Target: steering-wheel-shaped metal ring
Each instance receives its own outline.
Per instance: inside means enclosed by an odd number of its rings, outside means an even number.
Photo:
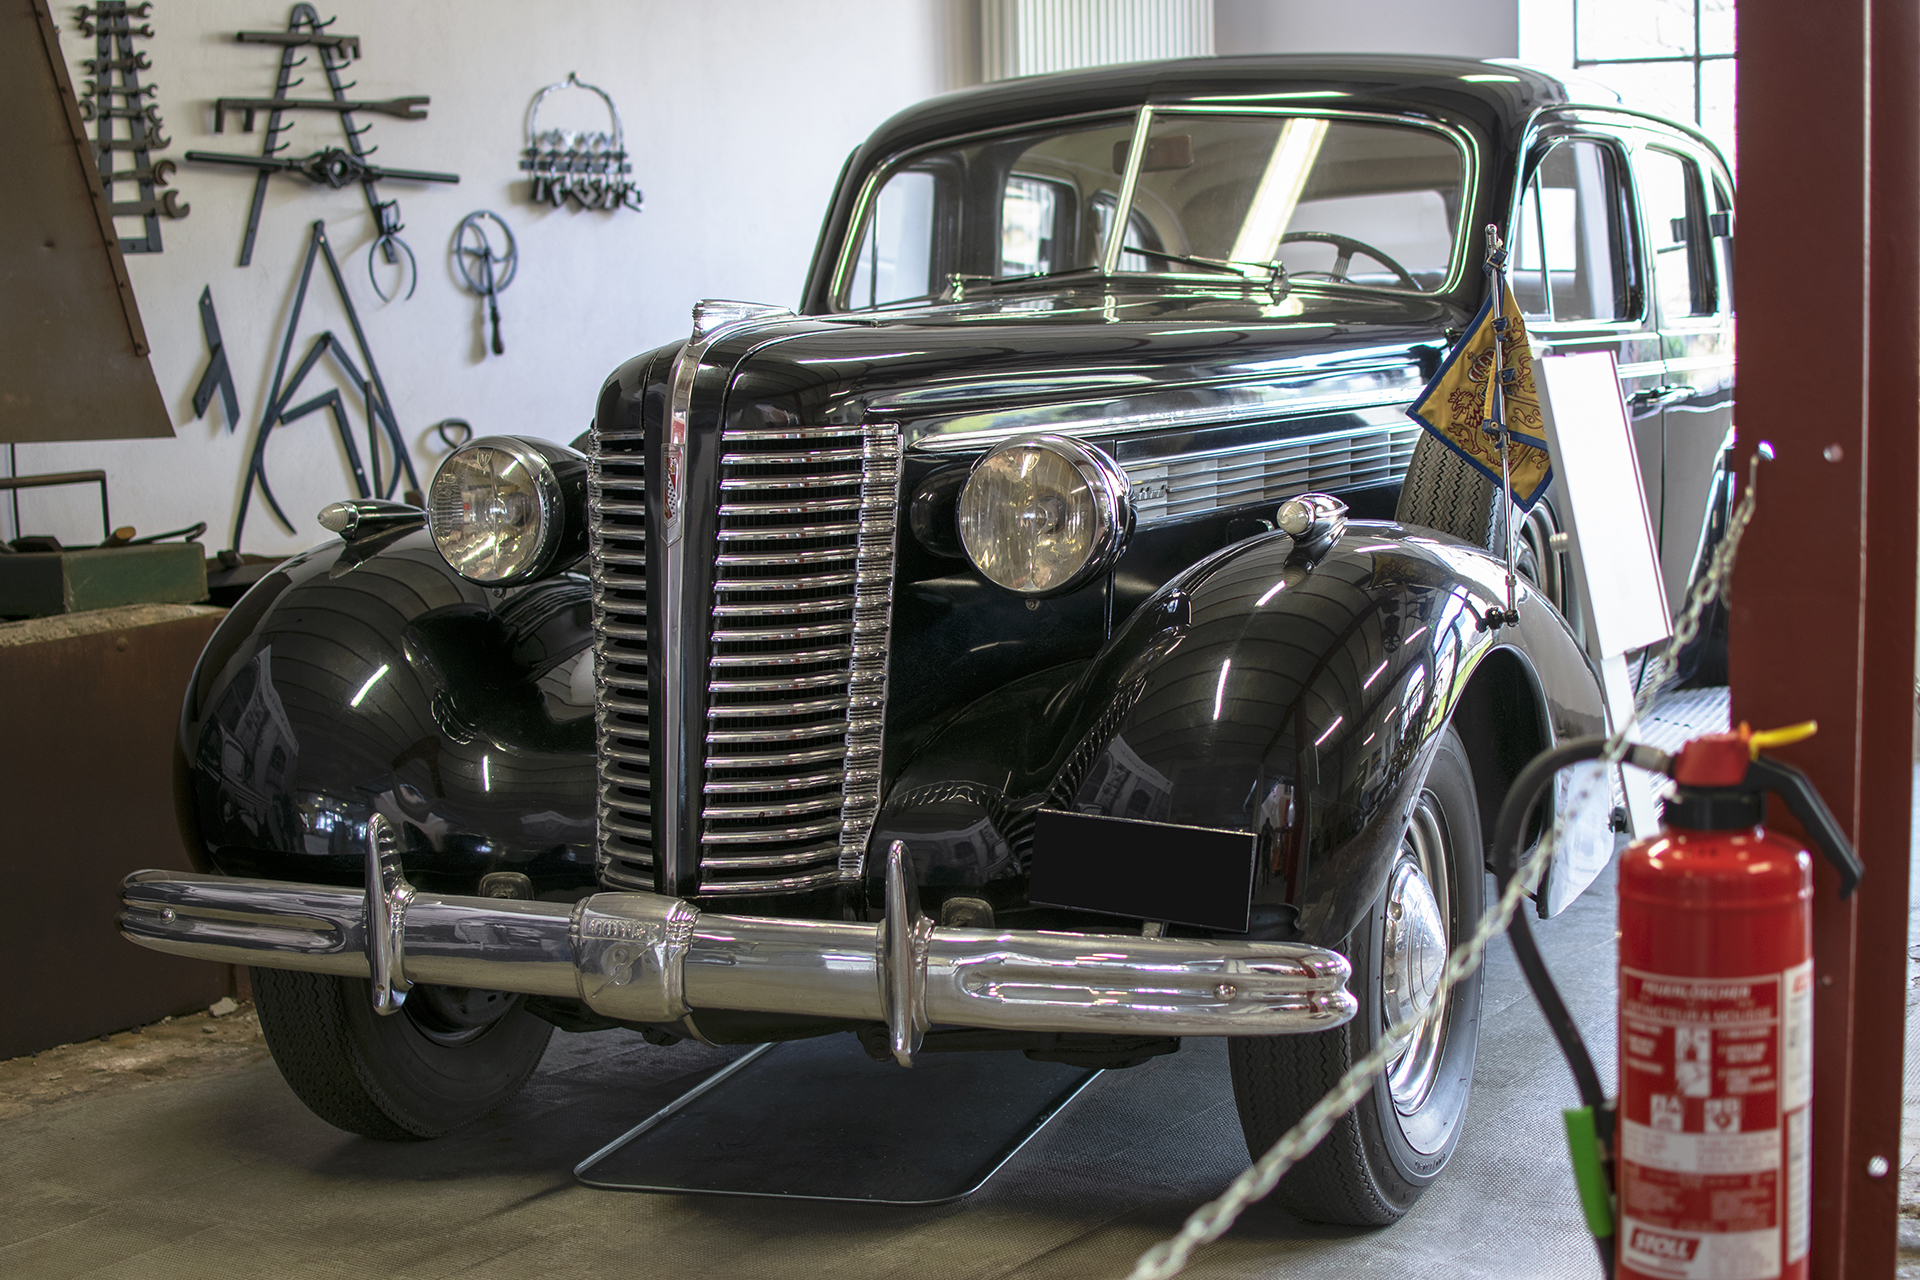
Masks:
[[[455,239],[455,265],[464,285],[472,292],[483,297],[502,292],[508,287],[517,272],[518,260],[517,244],[510,227],[496,214],[486,209],[468,215],[457,227]],[[503,236],[504,246],[496,250],[486,225],[490,220]]]
[[[1356,238],[1337,233],[1308,230],[1289,232],[1281,237],[1280,244],[1299,242],[1319,242],[1333,245],[1337,255],[1330,271],[1288,271],[1289,279],[1297,279],[1303,276],[1323,276],[1332,282],[1350,283],[1348,272],[1355,254],[1372,258],[1397,276],[1399,283],[1414,291],[1421,290],[1420,282],[1402,265],[1382,250]]]

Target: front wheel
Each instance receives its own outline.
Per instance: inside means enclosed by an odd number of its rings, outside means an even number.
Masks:
[[[1486,902],[1483,853],[1471,771],[1461,741],[1450,726],[1440,736],[1383,892],[1342,948],[1350,959],[1358,1013],[1341,1028],[1310,1035],[1231,1039],[1229,1055],[1234,1093],[1249,1151],[1257,1160],[1382,1039],[1389,1026],[1432,1005],[1451,947],[1474,927]],[[1307,1220],[1362,1226],[1387,1225],[1404,1215],[1446,1164],[1463,1132],[1477,1045],[1482,975],[1477,971],[1447,994],[1441,1014],[1398,1048],[1382,1078],[1279,1183],[1272,1196],[1284,1210]]]
[[[519,1091],[541,1058],[554,1028],[525,1010],[523,996],[477,989],[416,985],[397,1014],[381,1017],[372,1008],[370,983],[366,980],[256,967],[249,972],[263,1032],[277,1067],[300,1100],[322,1119],[339,1128],[378,1140],[435,1138],[492,1112]]]

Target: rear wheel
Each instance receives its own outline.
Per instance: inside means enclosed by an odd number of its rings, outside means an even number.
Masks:
[[[343,1130],[382,1140],[435,1138],[492,1112],[519,1091],[539,1061],[553,1027],[525,1010],[523,996],[479,989],[415,986],[398,1013],[385,1017],[374,1013],[367,980],[255,967],[250,973],[262,1028],[274,1061],[297,1096],[318,1116]]]
[[[1381,896],[1345,943],[1360,1011],[1345,1027],[1310,1035],[1234,1039],[1228,1042],[1233,1088],[1249,1152],[1261,1156],[1337,1083],[1351,1064],[1371,1051],[1391,1025],[1436,1003],[1436,988],[1452,945],[1476,923],[1485,903],[1483,855],[1472,777],[1460,739],[1450,727],[1442,733]],[[1276,1203],[1299,1218],[1350,1225],[1386,1225],[1403,1216],[1448,1162],[1464,1127],[1477,1044],[1481,988],[1478,971],[1450,992],[1436,1021],[1404,1042],[1374,1086],[1281,1181],[1272,1195]]]

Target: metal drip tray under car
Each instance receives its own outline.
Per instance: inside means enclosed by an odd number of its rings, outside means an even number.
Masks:
[[[1086,1067],[1031,1061],[1014,1052],[935,1053],[918,1057],[911,1072],[871,1060],[853,1036],[843,1035],[759,1047],[738,1058],[575,1168],[582,1184],[599,1189],[923,1205],[959,1200],[978,1189],[1100,1072]]]

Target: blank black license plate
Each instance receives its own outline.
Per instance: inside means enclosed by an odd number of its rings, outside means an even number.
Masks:
[[[1037,815],[1030,870],[1029,898],[1033,903],[1242,933],[1249,927],[1256,840],[1253,833],[1042,810]]]

